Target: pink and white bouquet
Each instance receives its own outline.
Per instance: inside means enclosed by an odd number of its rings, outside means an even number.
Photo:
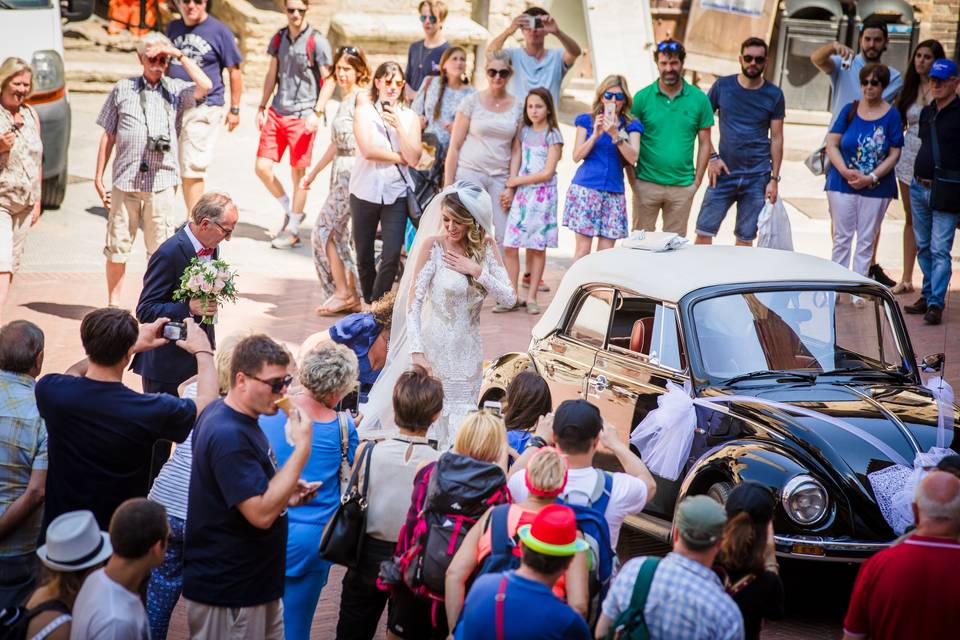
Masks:
[[[199,257],[194,257],[181,276],[180,285],[173,295],[174,300],[182,300],[199,299],[205,308],[209,302],[215,302],[218,307],[225,301],[236,302],[237,292],[235,281],[237,273],[226,261],[218,260],[203,261]],[[201,324],[214,324],[214,316],[204,315]]]

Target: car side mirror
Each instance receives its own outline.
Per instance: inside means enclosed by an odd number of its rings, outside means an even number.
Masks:
[[[938,353],[936,354],[928,355],[922,359],[920,363],[922,371],[926,373],[937,373],[942,372],[945,358],[945,353]]]
[[[61,16],[69,22],[85,20],[90,17],[93,12],[94,4],[94,0],[60,0]]]

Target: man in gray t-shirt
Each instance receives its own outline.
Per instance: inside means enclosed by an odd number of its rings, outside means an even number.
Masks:
[[[256,174],[283,208],[284,220],[272,243],[273,248],[286,249],[300,245],[299,228],[304,216],[304,208],[307,192],[300,188],[300,182],[312,158],[312,146],[324,106],[336,84],[323,81],[330,73],[333,58],[329,41],[306,22],[307,0],[285,0],[288,26],[278,31],[270,41],[267,52],[271,56],[256,121],[260,134],[256,163]],[[274,174],[274,166],[289,147],[293,200],[288,197],[283,186]]]

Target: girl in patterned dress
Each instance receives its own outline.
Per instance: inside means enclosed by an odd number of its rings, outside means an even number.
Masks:
[[[557,212],[558,197],[556,169],[561,156],[563,141],[559,128],[555,109],[550,92],[543,88],[533,88],[527,96],[524,105],[523,125],[514,140],[510,171],[505,198],[512,198],[504,241],[504,260],[512,285],[518,291],[519,263],[519,248],[525,248],[529,257],[530,282],[539,282],[544,270],[547,248],[556,248],[558,239]],[[537,302],[538,287],[530,286],[525,306],[529,314],[540,314],[540,308]],[[496,307],[493,312],[510,311],[519,307],[519,303],[512,308]]]

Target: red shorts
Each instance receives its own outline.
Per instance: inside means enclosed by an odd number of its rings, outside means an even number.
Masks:
[[[266,120],[261,131],[257,156],[279,162],[288,146],[290,150],[290,166],[296,168],[306,168],[310,166],[312,155],[312,147],[316,132],[310,133],[305,131],[306,119],[293,116],[281,116],[272,107],[267,110]]]

